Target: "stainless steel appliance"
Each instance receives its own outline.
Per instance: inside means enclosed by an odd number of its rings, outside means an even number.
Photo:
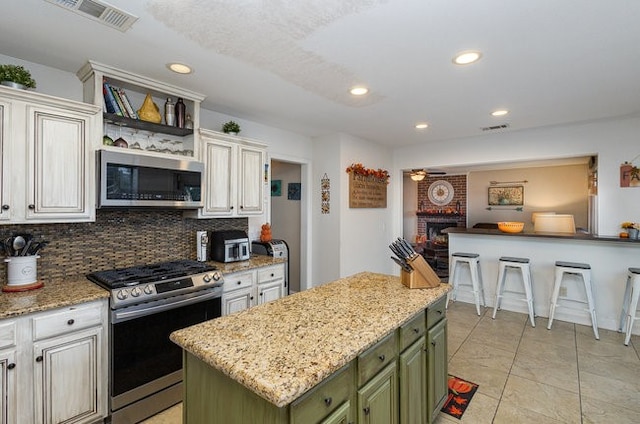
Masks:
[[[87,278],[110,291],[109,344],[109,378],[110,418],[112,423],[137,423],[181,401],[182,397],[182,350],[169,339],[170,332],[221,316],[222,275],[215,267],[203,262],[184,260],[88,273]]]
[[[202,177],[204,170],[204,163],[185,159],[158,158],[136,154],[99,150],[97,154],[98,168],[98,207],[156,207],[186,209],[195,209],[203,206],[201,195]]]
[[[285,286],[287,294],[289,294],[289,251],[288,244],[284,240],[274,239],[266,242],[258,241],[252,241],[252,253],[259,255],[265,255],[273,257],[282,258],[287,260],[285,270]]]
[[[226,230],[222,231],[213,231],[209,239],[211,243],[211,259],[216,261],[225,263],[246,260],[250,259],[250,253],[249,240],[247,235],[244,231],[236,230]]]

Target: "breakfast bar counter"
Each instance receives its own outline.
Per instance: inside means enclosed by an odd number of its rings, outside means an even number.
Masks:
[[[537,316],[548,317],[556,261],[586,263],[591,266],[592,281],[596,307],[596,313],[599,327],[617,331],[628,267],[640,267],[640,241],[614,236],[595,236],[586,234],[520,233],[505,233],[494,229],[450,228],[445,230],[448,235],[449,253],[458,252],[476,253],[480,255],[481,270],[485,294],[488,306],[494,306],[499,259],[501,256],[524,257],[530,259],[532,275],[535,312]],[[590,326],[590,314],[563,308],[556,311],[556,319]],[[502,309],[526,313],[526,303],[516,300],[510,301],[506,299],[501,305]],[[575,291],[569,290],[567,298],[580,300],[583,295],[576,284]],[[473,296],[461,290],[457,299],[474,303]],[[469,277],[467,270],[462,268],[462,281]],[[516,291],[521,291],[515,278],[512,284]]]
[[[421,314],[431,305],[439,301],[441,305],[450,287],[447,283],[431,289],[409,289],[401,284],[400,277],[364,272],[237,313],[173,332],[170,338],[185,350],[185,376],[186,394],[190,391],[189,371],[190,363],[195,359],[248,389],[277,408],[286,406],[354,360],[364,351],[387,337],[404,324]],[[185,399],[185,409],[191,406],[188,395]],[[439,313],[444,317],[444,305]]]

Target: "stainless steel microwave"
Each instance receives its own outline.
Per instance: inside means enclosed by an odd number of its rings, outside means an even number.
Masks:
[[[204,164],[195,160],[150,157],[138,154],[124,153],[102,150],[98,150],[97,154],[98,184],[98,207],[156,207],[176,209],[195,209],[203,206],[201,194],[204,168]]]

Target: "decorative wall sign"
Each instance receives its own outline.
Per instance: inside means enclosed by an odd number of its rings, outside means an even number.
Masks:
[[[488,187],[488,204],[494,206],[520,206],[524,205],[524,186],[506,186],[502,187]]]
[[[276,197],[281,196],[281,189],[282,181],[280,180],[272,180],[271,185],[271,195],[272,197]]]
[[[349,208],[387,208],[387,187],[389,179],[389,175],[386,170],[378,169],[376,170],[363,167],[362,164],[356,163],[348,167],[346,171],[349,175]]]
[[[640,187],[640,169],[629,162],[625,162],[620,165],[620,187],[626,188],[627,187]]]
[[[325,172],[321,180],[321,210],[322,214],[330,214],[330,180]]]
[[[301,198],[301,183],[289,183],[288,186],[288,199],[291,200],[300,200]]]

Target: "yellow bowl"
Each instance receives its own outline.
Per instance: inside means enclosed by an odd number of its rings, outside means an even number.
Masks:
[[[518,233],[522,231],[524,226],[524,222],[498,222],[498,227],[502,232],[511,233]]]

